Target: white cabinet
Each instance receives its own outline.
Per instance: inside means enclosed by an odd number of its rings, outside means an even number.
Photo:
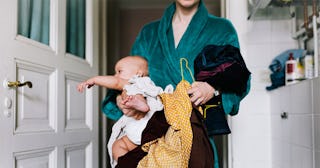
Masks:
[[[272,165],[273,168],[313,168],[313,131],[313,80],[307,80],[298,83],[276,89],[271,92],[271,127]]]
[[[314,124],[314,140],[315,162],[315,168],[319,168],[320,166],[320,78],[318,78],[313,81],[313,100]]]

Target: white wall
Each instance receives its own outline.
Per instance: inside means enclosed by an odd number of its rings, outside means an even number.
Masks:
[[[252,73],[251,90],[249,94],[241,103],[239,114],[230,118],[230,124],[232,128],[231,141],[232,158],[231,165],[232,168],[271,168],[271,159],[270,106],[270,96],[265,89],[265,87],[270,85],[269,76],[270,72],[268,66],[274,57],[286,49],[297,48],[297,42],[291,38],[290,30],[291,28],[291,22],[288,20],[247,20],[248,13],[247,8],[247,0],[229,0],[227,3],[227,18],[229,18],[237,30],[240,42],[241,52],[246,62],[248,67]]]

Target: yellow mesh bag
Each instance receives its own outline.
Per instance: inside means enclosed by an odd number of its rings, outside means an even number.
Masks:
[[[166,134],[162,137],[155,140],[147,143],[142,146],[142,150],[149,153],[138,163],[138,168],[159,168],[163,167],[178,168],[188,167],[188,165],[191,149],[193,136],[192,131],[190,120],[191,113],[192,107],[187,91],[190,87],[190,85],[187,81],[183,80],[177,85],[175,92],[171,94],[164,93],[160,95],[161,98],[164,105],[164,111],[167,122],[171,125],[168,130]]]
[[[165,116],[167,121],[170,126],[168,130],[164,136],[155,140],[142,145],[142,150],[149,153],[139,162],[137,167],[140,168],[187,168],[188,166],[191,151],[193,136],[190,119],[192,110],[192,106],[187,90],[192,86],[184,79],[182,72],[182,81],[177,85],[176,90],[172,93],[165,93],[160,95],[162,101],[164,106],[164,110]],[[203,110],[199,109],[201,112]]]

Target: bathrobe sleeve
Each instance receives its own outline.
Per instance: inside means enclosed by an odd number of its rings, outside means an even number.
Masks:
[[[120,95],[120,92],[115,90],[108,90],[107,94],[102,102],[101,107],[102,112],[110,119],[113,120],[118,120],[123,114],[121,110],[118,107],[116,103],[116,98],[119,93]]]

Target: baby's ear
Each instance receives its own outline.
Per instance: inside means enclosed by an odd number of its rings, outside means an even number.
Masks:
[[[138,72],[136,75],[139,77],[142,77],[143,75],[143,74]]]
[[[144,72],[142,71],[138,71],[137,74],[137,76],[141,77],[145,76]]]

